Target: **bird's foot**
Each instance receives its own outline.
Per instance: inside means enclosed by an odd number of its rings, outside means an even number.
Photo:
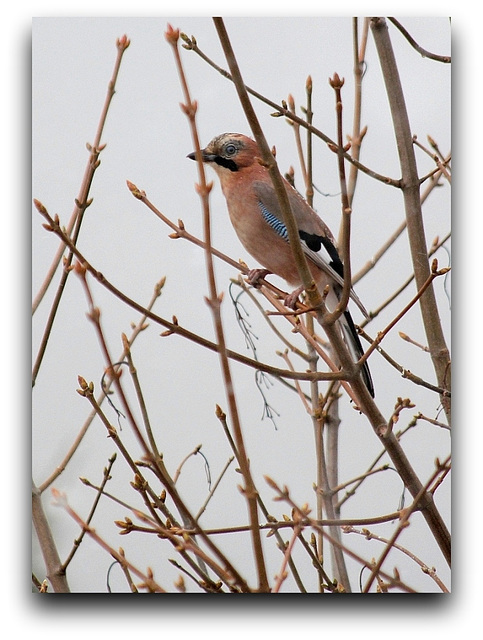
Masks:
[[[248,282],[251,286],[258,287],[260,286],[260,280],[271,273],[269,270],[262,268],[258,268],[256,269],[252,269],[248,272],[247,277]]]
[[[293,310],[295,310],[298,300],[299,295],[304,291],[304,287],[300,286],[292,292],[286,296],[285,300],[284,301],[285,306]]]

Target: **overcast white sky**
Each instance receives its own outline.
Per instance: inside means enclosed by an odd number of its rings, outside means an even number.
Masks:
[[[176,313],[181,323],[205,336],[212,336],[211,320],[203,298],[207,291],[202,252],[186,243],[168,239],[169,230],[127,192],[125,179],[135,182],[163,212],[174,220],[182,217],[190,232],[201,235],[200,205],[193,189],[197,169],[185,156],[193,148],[186,119],[178,107],[182,97],[170,50],[163,37],[167,22],[196,37],[201,48],[225,67],[213,24],[208,17],[122,18],[35,19],[33,33],[33,150],[32,194],[66,222],[77,194],[87,156],[84,144],[93,139],[115,56],[114,40],[125,32],[132,41],[121,68],[103,139],[107,143],[91,193],[95,201],[87,212],[80,245],[91,262],[126,293],[142,303],[149,299],[155,281],[167,274],[167,285],[156,310],[167,318]],[[352,91],[351,29],[349,19],[283,18],[226,18],[226,24],[246,83],[278,102],[292,92],[298,105],[303,102],[305,77],[313,76],[315,121],[318,127],[335,137],[332,94],[326,79],[336,71],[345,78],[346,131],[350,130]],[[215,478],[229,453],[213,414],[215,402],[225,406],[215,359],[176,337],[160,340],[153,325],[139,341],[137,359],[149,404],[160,430],[175,436],[162,441],[165,458],[172,470],[194,446],[201,443]],[[34,479],[40,483],[58,462],[88,411],[75,392],[77,373],[97,382],[103,366],[92,327],[85,319],[86,303],[80,284],[71,277],[57,321],[63,328],[52,342],[33,396]],[[313,457],[306,458],[313,441],[309,419],[303,416],[296,397],[275,386],[267,398],[279,413],[276,430],[268,420],[261,420],[262,404],[251,374],[234,370],[240,398],[251,400],[242,410],[250,456],[256,474],[268,474],[289,485],[298,502],[312,499]],[[450,148],[450,68],[421,59],[392,28],[391,32],[408,103],[412,130],[423,142],[429,133],[445,152]],[[182,51],[192,95],[200,103],[198,126],[203,143],[225,130],[250,133],[232,86],[191,53]],[[354,210],[352,254],[354,272],[366,262],[403,218],[402,202],[386,187],[361,179]],[[362,121],[369,126],[363,161],[379,172],[398,178],[397,157],[391,135],[391,125],[374,47],[370,39]],[[80,511],[93,497],[79,486],[78,475],[98,476],[113,448],[95,426],[72,467],[61,476],[58,485]],[[391,276],[403,280],[411,268],[405,239],[381,265],[358,285],[357,291],[367,308],[374,309],[387,295]],[[342,464],[344,478],[366,467],[379,451],[379,444],[346,402],[342,410],[346,434],[341,437],[344,450],[357,452]],[[284,120],[270,118],[270,108],[254,103],[269,143],[277,145],[279,167],[297,166],[293,138]],[[113,353],[121,350],[119,336],[137,316],[92,284]],[[388,416],[398,395],[418,395],[376,357],[371,366],[382,411]],[[229,224],[218,184],[212,196],[214,244],[233,257],[249,261]],[[433,459],[418,454],[430,445],[441,458],[448,449],[448,432],[422,428],[406,448],[421,477],[428,475]],[[429,50],[450,54],[447,20],[404,19],[409,32]],[[35,294],[57,244],[32,215],[32,289]],[[399,494],[398,483],[388,478],[386,495],[380,496],[381,482],[350,511],[351,516],[392,510]],[[427,207],[427,243],[450,228],[447,194],[435,193]],[[323,144],[316,149],[316,184],[323,193],[338,193],[335,163]],[[432,381],[431,367],[418,350],[408,352],[395,333],[386,346],[396,358],[405,356],[405,366]],[[202,460],[196,457],[183,486],[195,505],[207,492]],[[70,579],[73,590],[103,591],[105,575],[102,568],[96,576],[88,570]],[[314,205],[337,235],[339,199],[317,195]],[[239,523],[240,505],[231,484],[217,506],[228,520]],[[223,312],[231,347],[243,351],[243,341],[227,301]],[[47,506],[55,531],[66,532],[64,554],[75,530],[64,514]],[[49,306],[46,302],[37,313],[33,329],[34,354]],[[410,314],[400,329],[425,342],[416,316]],[[233,270],[217,264],[219,290],[226,291]],[[424,396],[418,410],[435,417],[437,399]],[[442,560],[428,549],[425,560],[448,579]],[[105,556],[91,544],[86,565],[106,562]],[[368,328],[373,334],[389,321],[401,302]],[[449,313],[441,281],[438,292],[445,326],[449,327]],[[270,345],[260,345],[260,357],[279,365]],[[422,154],[417,157],[422,175],[432,166]],[[189,273],[188,295],[178,294]],[[250,310],[256,332],[264,327]],[[424,589],[419,576],[413,575],[415,587]],[[198,392],[185,392],[190,379]],[[440,264],[445,264],[446,253],[439,253]],[[113,518],[106,504],[106,522]],[[172,383],[166,393],[166,375]],[[65,441],[57,437],[65,429]]]

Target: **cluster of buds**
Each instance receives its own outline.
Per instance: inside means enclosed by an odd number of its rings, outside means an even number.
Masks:
[[[82,376],[78,376],[78,381],[80,386],[81,387],[76,390],[81,396],[85,397],[89,395],[92,395],[94,391],[94,385],[92,381],[88,383],[87,382]]]

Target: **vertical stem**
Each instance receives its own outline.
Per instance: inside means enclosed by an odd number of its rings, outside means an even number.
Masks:
[[[211,237],[211,228],[209,202],[209,195],[212,185],[207,183],[202,162],[198,162],[200,183],[196,186],[202,202],[206,266],[208,275],[209,293],[208,303],[212,311],[219,352],[219,356],[236,446],[239,456],[240,469],[245,482],[244,495],[247,501],[250,521],[253,547],[258,576],[258,592],[270,592],[259,527],[258,509],[257,500],[258,494],[251,473],[243,436],[229,363],[220,310],[222,298],[217,292],[214,270]],[[197,132],[195,118],[197,104],[191,100],[190,94],[184,73],[177,44],[179,33],[172,29],[167,31],[166,36],[173,50],[179,71],[186,103],[183,108],[189,120],[197,157],[201,157],[201,149]]]
[[[46,574],[52,585],[55,593],[66,593],[70,592],[69,586],[65,574],[62,570],[62,566],[50,526],[42,506],[41,495],[37,488],[32,481],[32,519],[40,545],[46,568]]]
[[[322,418],[318,416],[314,418],[316,433],[316,441],[318,448],[321,463],[318,470],[317,491],[321,494],[326,514],[329,520],[335,520],[336,518],[331,487],[326,462],[326,458],[324,436],[324,426]],[[337,576],[338,581],[344,588],[347,593],[351,593],[351,587],[344,556],[341,546],[331,544],[331,551],[334,562],[334,572]],[[340,528],[330,524],[329,529],[331,537],[340,543]]]
[[[356,16],[353,20],[353,33],[354,81],[355,85],[354,96],[354,106],[353,125],[351,141],[351,157],[356,160],[359,160],[362,139],[365,132],[361,132],[362,89],[363,64],[364,62],[367,39],[368,27],[368,19],[364,18],[364,25],[360,48],[359,47],[359,36],[358,19]],[[351,206],[355,191],[358,173],[358,167],[351,163],[350,168],[348,188],[348,199]]]
[[[323,467],[326,463],[323,453],[323,435],[324,421],[320,409],[318,382],[313,380],[310,384],[312,411],[312,419],[314,430],[316,465],[316,516],[317,520],[323,520],[323,497],[321,491],[323,484]],[[324,539],[322,530],[317,531],[317,543],[316,547],[317,551],[318,561],[323,565],[323,549]],[[311,371],[315,371],[317,367],[317,354],[312,344],[307,341],[308,352],[310,356],[309,366]],[[308,330],[312,335],[314,332],[314,323],[312,315],[308,315],[306,321]],[[322,586],[322,580],[319,580],[319,585]]]
[[[402,178],[402,189],[406,215],[408,235],[417,290],[421,288],[429,276],[430,268],[427,256],[427,247],[421,207],[420,186],[409,120],[402,87],[386,21],[382,18],[371,18],[371,28],[379,57],[391,111],[400,162]],[[439,386],[447,389],[451,389],[451,363],[441,324],[433,287],[432,284],[421,297],[419,302],[426,335]],[[449,397],[440,396],[449,424],[451,424],[451,402]]]
[[[333,385],[331,392],[332,397],[329,398],[325,428],[327,432],[328,477],[331,488],[335,487],[339,484],[338,463],[338,451],[340,418],[339,411],[339,404],[338,399],[340,395],[339,385]],[[333,499],[335,506],[335,515],[338,519],[340,515],[340,507],[338,503],[337,493],[335,493]]]
[[[310,127],[307,130],[307,174],[306,197],[308,203],[312,208],[313,204],[313,198],[314,194],[313,187],[313,164],[312,141],[312,133]],[[308,125],[312,124],[313,115],[312,106],[312,79],[309,75],[306,82],[306,95],[307,99],[306,118]]]

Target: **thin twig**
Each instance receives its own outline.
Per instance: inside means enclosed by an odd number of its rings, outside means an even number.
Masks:
[[[373,565],[352,551],[344,545],[337,539],[325,531],[322,526],[309,516],[306,504],[302,506],[297,505],[290,496],[288,489],[285,486],[282,490],[272,479],[265,476],[265,478],[270,487],[278,494],[276,500],[285,501],[297,514],[297,518],[296,523],[300,525],[309,526],[317,530],[321,530],[325,538],[333,545],[338,547],[342,552],[355,560],[367,568],[372,569]],[[379,574],[389,581],[389,584],[394,587],[397,587],[409,592],[415,591],[400,581],[398,578],[394,578],[383,572],[379,569]]]
[[[235,457],[238,462],[238,450],[228,427],[226,420],[226,415],[221,408],[217,404],[216,411],[216,415],[220,422]],[[300,591],[305,593],[306,591],[294,562],[292,558],[289,558],[289,566],[295,581]],[[259,507],[267,521],[274,522],[275,518],[271,516],[259,493],[257,497]],[[280,549],[284,549],[285,543],[277,529],[275,527],[274,533]],[[260,531],[264,526],[260,525]]]
[[[436,478],[449,462],[450,456],[441,464],[437,468],[426,483],[420,490],[419,495],[415,496],[412,504],[401,513],[401,516],[397,527],[390,539],[387,543],[383,552],[374,566],[363,590],[363,594],[369,592],[371,586],[378,573],[379,573],[383,563],[392,547],[399,536],[404,529],[409,523],[409,519],[413,512],[417,510],[420,497],[427,492],[429,488]]]
[[[311,518],[304,522],[307,526],[312,525],[319,527],[323,527],[336,526],[340,527],[347,526],[372,526],[394,521],[398,519],[400,515],[401,511],[395,511],[388,514],[364,518],[338,518],[334,519],[324,518],[321,519]],[[277,531],[283,529],[293,529],[296,525],[300,523],[292,519],[286,519],[278,521],[274,519],[266,523],[260,525],[260,531],[270,530]],[[237,526],[230,526],[204,529],[209,536],[249,532],[249,525],[241,525]],[[159,534],[159,530],[154,528],[145,528],[143,532],[155,534]],[[191,529],[181,530],[191,535],[195,532]]]
[[[331,138],[308,122],[285,107],[274,102],[264,96],[246,85],[244,85],[248,93],[276,110],[276,115],[283,116],[297,123],[328,144],[337,147],[335,143]],[[401,185],[400,180],[391,178],[377,173],[351,157],[349,153],[344,152],[344,158],[356,166],[357,168],[371,177],[388,185],[400,188]],[[195,41],[184,34],[180,34],[185,42],[184,47],[193,51],[226,78],[233,82],[233,78],[230,73],[216,64],[200,49]]]
[[[351,485],[351,484],[358,483],[358,487],[360,485],[360,481],[365,479],[374,474],[382,472],[388,470],[389,466],[387,463],[377,468],[372,468],[360,475],[344,482],[336,486],[334,486],[332,490],[334,494]],[[341,503],[338,503],[339,507]]]
[[[181,326],[175,317],[172,322],[154,313],[130,298],[115,286],[100,272],[93,267],[79,250],[63,232],[58,219],[54,219],[40,202],[36,201],[36,206],[40,214],[48,221],[50,230],[63,239],[68,246],[72,249],[80,264],[104,287],[123,302],[153,321],[167,329],[162,335],[165,336],[173,334],[177,334],[194,342],[212,351],[217,352],[219,348],[217,344]],[[290,379],[309,380],[314,379],[325,380],[344,379],[344,373],[335,371],[311,373],[312,372],[293,372],[275,367],[230,350],[226,350],[228,357],[239,362],[260,370],[277,377],[286,377]],[[274,289],[279,292],[277,288],[267,283],[268,290]],[[271,301],[276,300],[272,296]]]
[[[304,157],[300,133],[300,124],[289,119],[286,121],[292,126],[294,133],[295,140],[299,162],[303,180],[307,194],[308,184],[309,186],[307,170]],[[295,104],[293,96],[290,94],[287,99],[288,105],[291,111],[295,112]]]
[[[299,276],[308,296],[310,305],[316,307],[322,304],[320,293],[318,292],[307,264],[307,260],[303,251],[296,221],[292,211],[286,190],[275,159],[268,145],[254,109],[251,103],[228,36],[222,18],[213,18],[237,92],[240,102],[250,127],[258,145],[261,154],[261,158],[271,178],[278,202]]]
[[[297,391],[299,397],[307,413],[312,416],[313,414],[313,410],[306,398],[305,394],[302,390],[298,381],[295,381],[295,387]],[[287,366],[290,370],[294,371],[294,368],[289,358],[287,350],[281,352],[277,352],[284,360],[286,362]]]
[[[342,216],[340,236],[340,248],[341,256],[344,267],[344,281],[337,307],[334,311],[326,316],[325,322],[332,323],[339,318],[346,309],[349,301],[352,286],[351,277],[350,243],[351,225],[351,215],[352,211],[349,202],[346,178],[344,159],[342,154],[343,144],[343,124],[342,117],[343,107],[341,91],[344,81],[336,72],[329,82],[335,93],[337,124],[337,136],[338,146],[337,155],[341,196]]]
[[[404,219],[398,227],[389,237],[381,247],[367,263],[353,276],[352,281],[353,285],[357,283],[366,273],[372,269],[405,230],[407,225],[406,219]],[[421,205],[424,203],[435,187],[440,185],[439,180],[442,174],[442,170],[438,170],[433,176],[427,187],[420,197]],[[428,255],[429,257],[434,253],[433,246]],[[414,278],[414,274],[412,274],[410,282]],[[446,162],[450,156],[447,156],[444,161]],[[449,233],[446,238],[450,235]]]
[[[93,410],[86,419],[69,450],[62,460],[48,478],[47,478],[39,485],[38,490],[41,492],[45,491],[65,469],[67,465],[77,450],[97,413]],[[141,318],[133,330],[129,337],[129,342],[132,345],[139,334],[147,328],[146,320],[147,316],[143,314]],[[160,295],[165,282],[165,278],[163,278],[155,285],[153,295],[146,308],[149,312],[153,307],[155,302]],[[112,384],[112,378],[109,378],[103,388],[103,390],[97,399],[97,402],[100,406],[106,397]],[[116,361],[123,362],[125,355],[124,350]],[[114,368],[117,372],[121,365]]]
[[[150,422],[142,390],[134,363],[131,350],[131,344],[124,332],[122,335],[122,340],[124,351],[129,367],[129,371],[132,378],[138,402],[141,412],[145,428],[150,446],[155,459],[160,460],[161,456],[158,450]]]
[[[87,383],[85,379],[79,377],[80,388],[78,391],[82,396],[86,397],[95,409],[113,441],[135,474],[136,482],[136,487],[140,492],[148,509],[158,521],[158,526],[162,527],[166,537],[176,542],[176,537],[168,535],[156,515],[153,505],[180,529],[176,519],[169,511],[164,501],[157,495],[143,476],[140,468],[134,461],[122,442],[116,430],[111,424],[96,402],[93,392],[93,383]],[[178,493],[173,482],[163,464],[161,460],[155,460],[150,467],[160,479],[182,516],[185,522],[194,528],[193,535],[199,535],[211,551],[216,555],[242,591],[250,591],[248,585],[225,555],[217,548],[196,522]],[[189,547],[200,557],[199,549],[193,540]],[[212,565],[214,561],[210,560],[205,564]],[[138,513],[139,518],[144,516]]]
[[[368,18],[364,18],[362,36],[359,46],[359,31],[358,24],[359,18],[353,17],[353,52],[354,98],[353,121],[350,152],[353,159],[359,162],[362,141],[368,128],[361,129],[362,95],[362,84],[364,64],[368,35]],[[351,164],[350,167],[348,187],[348,195],[349,205],[352,207],[357,181],[358,173],[358,168],[356,164]]]
[[[176,483],[181,473],[182,468],[187,461],[192,457],[198,454],[201,448],[202,448],[202,444],[199,444],[189,453],[182,459],[177,468],[173,476],[173,481],[176,485]]]
[[[446,273],[449,269],[445,268],[438,270],[437,267],[437,260],[434,258],[430,274],[427,279],[423,284],[421,288],[411,300],[382,331],[378,332],[377,336],[369,348],[361,358],[359,362],[364,362],[371,353],[378,347],[380,343],[389,332],[409,310],[415,304],[420,300],[423,295],[429,288],[435,278]]]
[[[430,418],[426,416],[421,413],[418,413],[416,417],[417,419],[421,419],[426,421],[436,426],[440,427],[444,429],[451,430],[450,426],[434,419]]]
[[[86,524],[90,525],[100,500],[101,496],[104,492],[104,488],[111,477],[110,474],[112,467],[116,459],[116,454],[114,453],[108,460],[108,465],[104,470],[103,475],[103,479],[99,488],[98,488],[96,497],[86,520]],[[72,550],[62,564],[62,570],[65,572],[67,568],[80,546],[87,530],[83,529],[78,537],[74,540],[74,544]]]
[[[288,544],[286,546],[284,554],[283,562],[278,574],[275,578],[275,583],[272,590],[272,593],[279,593],[281,587],[288,575],[286,569],[287,565],[292,553],[294,545],[302,530],[300,526],[296,525],[294,528],[293,533]]]
[[[427,353],[429,352],[429,350],[427,346],[421,344],[414,340],[409,336],[405,333],[401,331],[399,331],[399,336],[405,341],[416,346],[422,350],[423,351]]]
[[[75,223],[71,225],[73,229],[72,238],[73,245],[77,243],[84,213],[92,201],[88,199],[89,191],[95,171],[99,164],[98,157],[105,145],[100,145],[100,140],[111,101],[115,91],[115,86],[123,54],[128,47],[130,42],[125,35],[116,41],[117,49],[117,55],[112,76],[108,86],[108,91],[95,137],[93,145],[87,145],[90,153],[88,162],[82,182],[78,198],[76,200],[76,208],[72,215],[71,222],[75,217]],[[64,261],[61,279],[54,298],[35,361],[32,374],[32,387],[34,386],[45,353],[59,305],[65,288],[73,257],[73,253],[71,249]],[[47,279],[34,302],[34,312],[49,284]],[[53,264],[49,272],[53,276],[56,269]],[[58,255],[62,255],[59,250]]]
[[[394,542],[392,547],[400,551],[409,557],[421,567],[421,570],[432,578],[443,592],[449,593],[448,589],[437,575],[435,568],[431,569],[409,550]],[[367,540],[376,540],[389,545],[389,540],[373,533],[366,529],[359,530],[354,527],[344,527],[344,534],[354,533],[363,536]]]
[[[362,328],[375,318],[399,296],[414,280],[414,271],[396,290],[392,292],[390,296],[379,305],[376,309],[370,310],[368,318],[361,321],[359,326]],[[439,248],[444,245],[451,235],[450,231],[437,245],[432,247],[428,254],[428,257],[432,256],[436,251]]]
[[[308,203],[312,208],[313,204],[314,189],[313,191],[313,135],[309,127],[307,130],[307,164],[306,187],[306,198]],[[313,121],[312,98],[312,94],[313,84],[311,76],[308,76],[306,82],[306,96],[307,100],[305,112],[306,120],[308,125],[311,126]]]
[[[195,516],[195,520],[198,521],[201,516],[204,512],[209,502],[213,496],[223,477],[234,459],[234,456],[231,456],[227,461],[220,474],[216,481],[214,482],[213,486],[210,490],[208,495],[206,499]]]
[[[445,63],[451,63],[451,56],[444,56],[432,53],[420,46],[398,20],[393,17],[388,17],[388,20],[392,22],[403,35],[411,45],[414,49],[420,53],[422,57],[428,58],[437,61]]]
[[[255,295],[253,293],[253,288],[248,286],[243,279],[240,277],[232,282],[242,288],[242,290],[246,293],[257,308],[262,316],[266,321],[270,328],[281,342],[285,344],[290,351],[305,361],[309,361],[309,356],[303,351],[290,342],[271,320],[269,313],[265,311]]]
[[[62,507],[72,518],[90,537],[113,557],[123,566],[127,566],[131,572],[143,581],[143,585],[137,585],[141,588],[145,588],[151,592],[156,592],[165,593],[165,590],[155,581],[151,570],[148,568],[146,573],[140,572],[136,567],[126,560],[125,556],[121,554],[108,544],[70,507],[64,494],[53,488],[52,493],[57,505]]]
[[[169,26],[165,36],[173,51],[184,94],[185,103],[182,107],[188,119],[196,154],[200,183],[196,186],[202,202],[204,239],[206,245],[205,258],[209,289],[209,297],[207,301],[212,312],[216,335],[221,368],[223,376],[234,434],[237,445],[241,472],[245,482],[244,493],[247,503],[251,527],[252,542],[258,577],[258,591],[263,592],[269,592],[269,585],[265,563],[264,554],[258,526],[257,491],[251,473],[243,436],[226,347],[225,336],[221,316],[221,298],[217,292],[212,253],[209,195],[212,185],[207,183],[201,155],[201,147],[197,130],[195,116],[197,108],[197,103],[192,101],[185,76],[178,47],[179,31]]]
[[[402,377],[411,381],[416,384],[424,387],[439,394],[447,395],[451,395],[450,391],[432,384],[423,379],[407,369],[393,359],[385,350],[378,346],[377,349],[378,353],[392,366],[400,372]],[[367,334],[364,330],[360,329],[360,335],[371,344],[375,340]]]

